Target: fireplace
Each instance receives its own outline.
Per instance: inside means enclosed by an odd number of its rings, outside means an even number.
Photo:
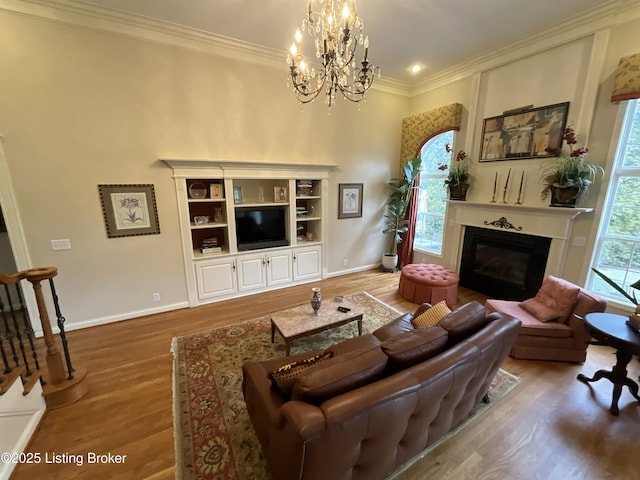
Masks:
[[[460,285],[495,298],[511,300],[522,300],[535,296],[543,281],[552,238],[470,226],[466,226],[464,234],[460,270]]]

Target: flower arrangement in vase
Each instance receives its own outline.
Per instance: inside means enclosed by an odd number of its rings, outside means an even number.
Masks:
[[[449,165],[445,164],[438,164],[438,169],[442,171],[449,170],[448,175],[444,182],[448,187],[451,200],[465,200],[467,192],[470,185],[469,181],[470,177],[469,169],[470,167],[467,153],[461,149],[452,160]],[[449,144],[445,144],[446,153],[453,153]]]
[[[588,152],[587,147],[574,147],[577,143],[575,132],[572,127],[566,127],[563,133],[563,139],[569,147],[568,151],[546,148],[547,152],[557,156],[556,160],[543,167],[543,189],[540,196],[544,200],[551,196],[550,206],[575,207],[579,200],[588,192],[589,188],[599,173],[604,174],[604,170],[601,166],[587,162]]]

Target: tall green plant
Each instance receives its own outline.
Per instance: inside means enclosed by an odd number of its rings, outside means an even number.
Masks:
[[[385,219],[385,227],[382,234],[393,234],[393,238],[391,243],[390,254],[397,255],[397,247],[402,241],[401,233],[402,234],[408,231],[408,220],[405,219],[406,212],[415,188],[415,183],[420,171],[422,164],[422,160],[418,157],[410,159],[407,164],[403,166],[403,178],[398,179],[394,178],[389,182],[390,192],[389,202],[387,206],[387,214],[384,215]]]

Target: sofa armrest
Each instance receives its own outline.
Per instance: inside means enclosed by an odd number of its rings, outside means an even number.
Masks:
[[[308,438],[322,431],[326,428],[325,420],[325,416],[323,412],[319,407],[303,401],[291,400],[282,405],[280,412],[284,421],[287,423],[290,428],[298,434],[300,438]]]
[[[589,341],[591,340],[591,336],[588,332],[584,324],[584,318],[581,316],[574,313],[567,319],[567,325],[572,329],[573,345],[574,349],[586,349]]]

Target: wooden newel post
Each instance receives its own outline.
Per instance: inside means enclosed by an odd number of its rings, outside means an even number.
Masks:
[[[53,334],[47,309],[42,291],[41,281],[55,277],[57,274],[57,268],[53,267],[44,267],[42,268],[37,268],[27,271],[26,278],[33,286],[47,350],[46,360],[49,374],[49,382],[55,385],[63,382],[66,378],[62,356],[56,347],[54,334]]]
[[[46,360],[48,369],[48,378],[43,387],[43,392],[48,408],[55,408],[70,404],[82,398],[88,392],[88,385],[84,380],[86,376],[86,370],[82,368],[78,369],[72,369],[69,352],[63,325],[64,319],[59,311],[58,299],[53,286],[52,278],[56,276],[58,272],[56,267],[44,267],[26,270],[24,276],[33,286],[47,350]],[[49,280],[55,307],[67,365],[69,372],[65,375],[65,368],[61,352],[57,348],[41,286],[42,280]]]

